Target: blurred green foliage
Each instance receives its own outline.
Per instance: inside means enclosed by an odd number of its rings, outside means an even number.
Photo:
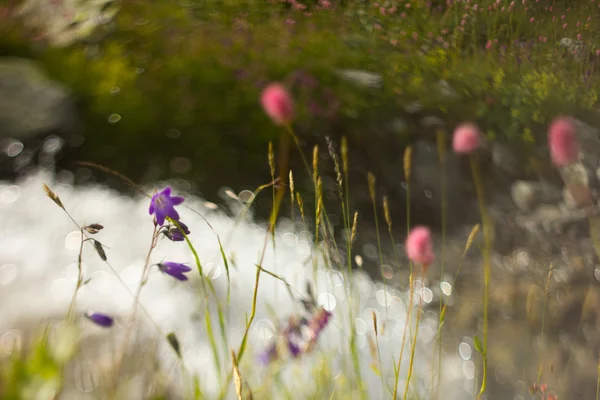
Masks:
[[[276,140],[280,131],[264,116],[258,101],[263,85],[276,79],[287,83],[298,102],[297,132],[310,143],[327,134],[369,137],[374,129],[383,129],[392,119],[405,117],[403,107],[416,101],[422,105],[421,115],[435,115],[447,120],[449,127],[462,120],[476,120],[497,140],[531,145],[544,136],[544,128],[549,119],[562,112],[588,116],[597,103],[598,82],[594,39],[599,15],[597,8],[557,4],[552,12],[539,5],[517,4],[509,8],[510,2],[480,1],[477,9],[464,4],[447,6],[445,2],[399,1],[332,1],[328,9],[322,1],[303,1],[304,8],[277,1],[156,1],[151,3],[138,1],[122,2],[114,25],[102,28],[96,36],[67,48],[50,48],[33,39],[37,33],[16,32],[0,37],[0,52],[38,58],[54,78],[66,83],[79,101],[87,140],[77,152],[77,158],[105,164],[137,180],[158,179],[176,174],[200,184],[216,173],[225,178],[225,184],[255,186],[269,176],[264,154],[269,140]],[[343,68],[360,69],[380,74],[384,82],[381,89],[367,89],[342,80],[335,70]],[[586,38],[586,55],[581,61],[556,44],[563,37],[574,37],[581,32]],[[447,81],[460,97],[460,101],[439,92],[439,80]],[[393,132],[401,145],[420,132],[412,128],[405,132]],[[172,162],[179,156],[191,161],[191,169],[173,167]],[[573,26],[563,30],[562,14]]]

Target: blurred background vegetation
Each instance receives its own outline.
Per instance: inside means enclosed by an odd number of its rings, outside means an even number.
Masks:
[[[211,194],[221,176],[227,185],[253,187],[269,177],[265,156],[268,141],[276,140],[279,130],[268,122],[257,102],[260,91],[268,81],[281,80],[290,87],[299,103],[298,131],[309,147],[329,136],[348,135],[352,142],[378,149],[378,135],[389,135],[400,147],[425,133],[406,110],[416,104],[419,116],[438,116],[451,128],[460,120],[473,120],[481,124],[489,138],[514,144],[525,152],[545,137],[544,126],[558,112],[595,120],[598,87],[596,33],[599,10],[594,2],[500,2],[484,0],[475,5],[416,1],[303,1],[152,1],[107,2],[102,8],[119,8],[114,19],[95,30],[91,35],[66,46],[50,46],[42,28],[8,16],[19,4],[10,1],[5,7],[0,40],[0,55],[38,59],[51,76],[69,87],[78,103],[85,141],[77,140],[77,159],[97,162],[123,172],[138,182],[177,176],[192,181]],[[339,71],[349,69],[375,73],[376,82],[345,78]],[[65,163],[76,159],[68,154]],[[558,43],[566,37],[568,46]]]

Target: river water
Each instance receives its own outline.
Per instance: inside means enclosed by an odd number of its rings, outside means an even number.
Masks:
[[[116,326],[108,332],[81,320],[84,336],[111,343],[121,337],[133,304],[132,291],[136,290],[150,243],[153,226],[148,210],[149,200],[141,196],[129,197],[98,185],[74,187],[68,179],[58,180],[50,172],[36,172],[16,183],[0,182],[0,344],[7,355],[32,326],[44,322],[55,323],[65,316],[76,282],[80,234],[73,221],[44,194],[43,183],[49,184],[78,224],[101,223],[105,228],[95,236],[105,247],[108,263],[102,261],[91,245],[84,246],[83,267],[85,278],[92,278],[81,290],[77,303],[77,312],[90,310],[116,315]],[[358,272],[353,275],[351,301],[345,287],[349,282],[344,274],[328,269],[319,261],[315,270],[311,261],[312,241],[310,235],[295,228],[284,219],[278,226],[275,250],[269,241],[262,267],[286,279],[296,294],[305,291],[307,281],[312,282],[317,302],[333,312],[333,317],[314,352],[298,360],[289,360],[278,364],[282,378],[296,398],[304,398],[316,385],[311,373],[323,361],[330,369],[333,381],[343,379],[344,372],[349,372],[348,342],[350,337],[349,312],[353,303],[361,372],[371,399],[383,398],[380,377],[368,366],[374,362],[368,341],[373,336],[372,312],[378,315],[381,362],[385,387],[391,387],[393,380],[393,359],[397,359],[406,317],[407,294],[389,288]],[[245,216],[236,228],[232,210],[186,195],[185,207],[180,207],[182,220],[190,227],[192,241],[198,253],[206,275],[211,278],[222,304],[226,304],[228,281],[215,233],[220,236],[230,263],[230,299],[226,311],[227,346],[233,348],[239,345],[251,307],[257,264],[265,241],[266,227]],[[206,300],[202,296],[199,275],[194,268],[189,282],[180,282],[162,274],[154,266],[142,291],[141,304],[163,332],[175,332],[181,344],[187,371],[198,376],[206,394],[212,399],[219,389],[218,370],[214,363],[205,323]],[[271,370],[257,363],[256,358],[291,313],[300,311],[301,306],[291,298],[283,283],[263,273],[260,283],[256,314],[249,338],[249,346],[241,366],[245,378],[252,387],[259,387]],[[413,382],[415,391],[423,394],[430,382],[437,320],[426,315],[421,322]],[[462,399],[474,386],[472,361],[464,361],[454,354],[444,357],[443,399]],[[194,259],[187,245],[163,239],[151,255],[151,263],[167,260],[194,264]],[[158,368],[176,374],[175,359],[166,342],[158,340]],[[70,396],[80,399],[92,398],[99,382],[76,378]],[[138,338],[160,337],[155,325],[145,317],[140,319],[148,334]],[[93,376],[97,360],[82,360],[85,366],[74,370]],[[409,350],[407,342],[400,381],[401,393],[406,375]],[[275,398],[282,395],[276,384],[267,393]],[[416,303],[423,283],[416,281]],[[219,322],[213,311],[211,317],[216,330]],[[129,398],[144,398],[144,393],[132,393]]]

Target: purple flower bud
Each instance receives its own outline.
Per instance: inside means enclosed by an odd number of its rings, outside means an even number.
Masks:
[[[167,217],[177,221],[179,220],[179,215],[173,206],[179,205],[184,202],[184,198],[180,196],[171,196],[171,188],[167,186],[164,190],[153,195],[149,209],[149,213],[150,215],[154,214],[156,223],[162,226],[164,223]]]
[[[107,315],[99,313],[87,312],[84,316],[94,323],[99,326],[107,328],[112,326],[114,323],[114,319],[111,317]]]
[[[185,233],[185,235],[189,235],[190,231],[188,227],[183,222],[179,221],[178,222],[183,232],[179,229],[176,225],[169,225],[168,229],[164,231],[163,232],[165,236],[169,239],[173,241],[184,241],[185,239],[184,235],[183,233]]]
[[[158,263],[157,266],[162,272],[171,276],[178,280],[183,281],[187,281],[188,277],[183,274],[191,271],[191,268],[181,263],[169,262]]]
[[[176,228],[172,229],[171,229],[164,231],[163,230],[164,235],[170,240],[176,242],[184,241],[185,239],[183,234]]]

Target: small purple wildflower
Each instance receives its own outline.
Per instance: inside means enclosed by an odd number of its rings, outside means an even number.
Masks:
[[[293,359],[299,356],[301,352],[300,346],[290,337],[287,342],[288,350]]]
[[[307,325],[308,321],[304,318],[293,315],[289,318],[287,325],[284,330],[282,334],[284,340],[287,346],[289,352],[292,358],[296,358],[301,354],[302,350],[300,344],[303,340],[302,332],[302,328]]]
[[[114,319],[111,317],[107,315],[99,313],[87,312],[86,314],[85,312],[85,317],[97,325],[106,328],[111,327],[114,323]]]
[[[184,202],[184,198],[180,196],[171,196],[171,187],[167,187],[160,192],[154,194],[151,200],[149,211],[150,215],[154,214],[157,224],[161,226],[163,225],[167,217],[177,221],[179,220],[179,215],[174,206],[178,205]]]
[[[293,359],[299,358],[304,354],[310,353],[314,348],[323,331],[329,323],[333,315],[332,313],[321,306],[318,306],[314,299],[311,286],[307,285],[308,299],[300,300],[306,312],[305,316],[300,316],[296,314],[292,314],[288,319],[287,323],[281,332],[280,337],[287,348],[289,356]],[[279,356],[275,347],[277,345],[272,342],[259,356],[259,360],[263,364],[267,364],[271,361]]]
[[[321,332],[327,325],[331,318],[333,314],[329,311],[325,310],[324,308],[320,308],[314,316],[312,320],[310,321],[309,326],[313,329],[314,335],[318,337]]]
[[[172,241],[184,241],[185,238],[183,233],[185,233],[185,235],[189,235],[190,231],[188,227],[182,221],[177,221],[181,228],[181,230],[175,225],[169,225],[167,229],[163,231],[165,236]]]
[[[157,265],[162,272],[171,276],[178,280],[183,281],[187,281],[188,277],[183,274],[192,270],[191,268],[181,263],[169,262],[158,263]]]

